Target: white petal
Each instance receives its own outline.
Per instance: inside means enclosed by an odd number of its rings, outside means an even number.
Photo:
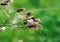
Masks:
[[[18,40],[18,42],[23,42],[23,40]]]
[[[2,30],[5,30],[7,28],[3,27],[2,26]]]
[[[11,0],[11,2],[15,2],[12,0]]]
[[[33,22],[33,20],[31,18],[30,20],[26,20],[29,22]]]

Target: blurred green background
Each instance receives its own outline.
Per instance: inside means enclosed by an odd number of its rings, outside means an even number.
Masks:
[[[22,39],[23,41],[24,42],[60,42],[60,0],[12,0],[14,1],[9,7],[7,6],[0,6],[0,26],[2,26],[6,21],[6,24],[9,24],[9,22],[12,18],[13,20],[13,17],[17,15],[16,10],[19,8],[26,8],[28,10],[32,10],[32,15],[34,15],[36,17],[41,19],[42,23],[41,23],[43,27],[44,30],[43,31],[44,34],[42,35],[44,35],[42,40],[42,37],[41,32],[43,32],[39,30],[35,30],[33,34],[33,30],[31,29],[21,28],[17,29],[19,28],[12,29],[10,28],[13,28],[8,25],[4,26],[7,28],[5,31],[0,32],[0,42],[19,42],[17,41]],[[13,12],[9,13],[9,10]],[[9,16],[9,17],[6,15],[7,13]],[[23,20],[18,20],[21,21]],[[0,1],[1,3],[1,0]],[[6,7],[7,7],[7,8],[6,9]],[[7,19],[8,19],[8,20],[7,21]]]

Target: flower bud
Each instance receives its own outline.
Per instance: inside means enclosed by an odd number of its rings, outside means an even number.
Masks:
[[[0,5],[5,6],[3,5],[7,5],[7,3],[1,3]]]
[[[26,23],[28,22],[24,22],[24,25],[28,24]]]
[[[6,1],[7,3],[11,1],[9,0]]]
[[[27,15],[31,15],[31,11],[29,11],[28,10]]]
[[[23,12],[24,10],[24,8],[20,8],[16,11],[19,12]]]

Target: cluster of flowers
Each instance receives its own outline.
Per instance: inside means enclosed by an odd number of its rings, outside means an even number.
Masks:
[[[24,8],[20,8],[16,11],[20,13],[21,11],[23,13],[25,11],[26,13],[25,16],[27,18],[24,18],[24,25],[28,27],[29,28],[38,28],[42,29],[41,23],[40,25],[39,23],[41,22],[39,18],[35,18],[34,16],[29,16],[33,14],[32,13],[30,10],[26,12],[26,11],[24,10],[26,9]]]
[[[34,16],[31,16],[32,15],[32,12],[31,11],[24,12],[25,11],[25,8],[19,8],[19,9],[17,9],[17,12],[21,13],[21,12],[24,13],[23,15],[26,17],[25,17],[23,22],[25,26],[29,28],[39,28],[42,29],[42,27],[41,24],[38,23],[41,22],[39,18],[35,18]],[[1,6],[5,6],[5,5],[8,5],[11,0],[2,0],[2,2],[0,3]],[[0,28],[0,32],[1,30],[6,30],[3,27],[2,28]],[[13,2],[13,1],[12,1]],[[25,13],[26,13],[26,14]],[[2,28],[3,28],[3,29]]]

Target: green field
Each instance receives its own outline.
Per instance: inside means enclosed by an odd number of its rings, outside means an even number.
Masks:
[[[0,32],[0,42],[18,42],[18,40],[23,40],[23,42],[60,42],[60,0],[12,0],[15,2],[13,2],[7,6],[1,6],[0,4],[0,25],[1,27],[4,23],[4,27],[6,27],[6,30]],[[15,27],[17,28],[12,27],[10,27],[15,25],[12,25],[10,26],[11,22],[10,24],[10,22],[13,18],[19,14],[19,13],[15,11],[19,8],[26,8],[27,10],[31,10],[32,11],[32,15],[36,17],[36,18],[40,18],[42,22],[41,23],[41,24],[43,28],[43,30],[34,30],[34,34],[33,31],[30,27],[30,29],[25,27],[24,28],[22,22],[23,24],[23,20],[19,18],[17,22],[18,22],[20,23],[16,25],[21,26],[21,28],[19,27]],[[43,35],[44,36],[41,35],[42,33]],[[1,0],[0,1],[1,3]]]

